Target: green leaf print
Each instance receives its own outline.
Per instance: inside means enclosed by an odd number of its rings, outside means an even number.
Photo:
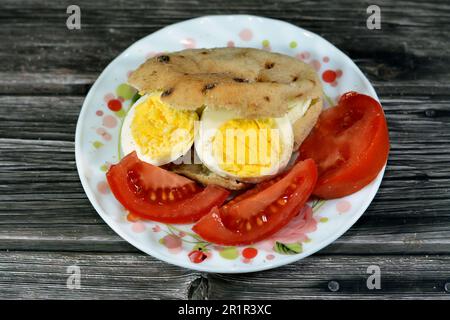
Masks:
[[[291,243],[287,244],[280,242],[277,241],[274,246],[273,250],[279,254],[288,255],[298,254],[302,252],[303,248],[301,243]]]

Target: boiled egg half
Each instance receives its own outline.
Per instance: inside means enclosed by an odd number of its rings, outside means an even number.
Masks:
[[[252,119],[239,118],[239,115],[229,110],[212,109],[207,106],[203,111],[195,141],[195,150],[202,163],[210,170],[224,177],[231,177],[239,181],[258,182],[277,174],[286,167],[292,154],[294,139],[292,126],[289,117]]]
[[[291,104],[288,108],[288,113],[287,115],[291,123],[292,124],[293,124],[298,120],[304,116],[310,107],[312,103],[312,99],[303,99]]]
[[[198,114],[194,111],[177,110],[162,102],[160,98],[160,93],[154,93],[145,95],[135,102],[128,112],[124,120],[121,132],[121,142],[122,150],[125,155],[135,150],[139,159],[154,165],[159,166],[173,161],[187,153],[192,146],[194,141],[195,129],[195,123],[198,119]]]

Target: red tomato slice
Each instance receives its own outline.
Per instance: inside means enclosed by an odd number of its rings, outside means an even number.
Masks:
[[[317,164],[319,172],[319,178],[313,194],[321,198],[328,199],[342,197],[353,193],[361,189],[373,180],[386,163],[389,150],[389,141],[387,125],[381,105],[371,97],[353,92],[349,92],[342,96],[337,106],[323,111],[314,129],[300,147],[300,159],[313,158]]]
[[[194,181],[139,160],[134,151],[122,159],[120,163],[112,166],[107,173],[107,180],[114,195],[121,204],[133,214],[145,219],[167,223],[188,223],[196,221],[204,215],[211,211],[213,207],[221,205],[225,201],[229,194],[227,190],[216,186],[200,187]]]
[[[232,215],[234,217],[243,217],[247,219],[257,214],[262,210],[277,200],[282,199],[285,195],[286,191],[289,188],[295,189],[296,185],[292,182],[299,173],[300,166],[294,167],[284,176],[272,181],[268,184],[264,184],[255,190],[260,192],[254,193],[254,192],[245,194],[240,200],[226,206],[228,209],[228,215]]]
[[[317,169],[313,160],[309,159],[298,163],[285,175],[272,181],[261,184],[234,199],[221,208],[214,208],[211,213],[205,216],[194,225],[193,230],[205,240],[222,245],[241,245],[254,243],[275,233],[288,223],[291,219],[297,215],[308,199],[314,188],[317,178]],[[279,196],[269,203],[265,199],[269,190]]]

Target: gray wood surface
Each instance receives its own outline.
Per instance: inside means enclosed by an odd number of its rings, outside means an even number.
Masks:
[[[450,45],[450,3],[444,0],[420,1],[378,1],[382,17],[382,30],[366,29],[366,9],[370,1],[264,1],[260,0],[206,1],[176,0],[170,1],[76,1],[82,11],[82,30],[70,31],[65,27],[66,9],[72,1],[1,0],[0,8],[0,299],[25,298],[113,298],[136,299],[182,298],[188,299],[259,298],[307,299],[312,298],[338,299],[345,298],[369,299],[396,298],[400,299],[423,298],[450,299],[450,294],[443,289],[450,279]],[[85,196],[76,171],[74,155],[74,135],[78,114],[85,96],[98,75],[111,60],[135,41],[169,24],[201,15],[247,13],[282,19],[322,35],[350,56],[370,79],[382,101],[388,120],[392,148],[384,180],[375,200],[357,224],[334,243],[317,254],[302,261],[270,271],[241,275],[204,274],[168,265],[141,253],[116,235],[99,217]],[[382,272],[382,290],[368,290],[365,284],[367,277],[366,270],[369,265],[379,265]],[[69,265],[80,265],[82,274],[81,289],[69,290],[66,286]],[[337,281],[341,288],[333,293],[328,287],[329,281]]]

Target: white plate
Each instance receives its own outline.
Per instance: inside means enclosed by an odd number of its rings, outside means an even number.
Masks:
[[[376,193],[382,180],[384,169],[373,182],[360,191],[341,199],[311,204],[304,210],[310,210],[314,205],[314,212],[306,221],[296,218],[275,236],[267,240],[248,247],[221,247],[206,243],[190,232],[190,226],[176,226],[150,222],[130,221],[124,209],[111,194],[105,181],[105,172],[108,164],[118,162],[118,137],[123,116],[130,104],[133,90],[125,84],[128,75],[149,57],[164,51],[176,51],[189,48],[236,46],[261,48],[294,56],[314,66],[321,77],[325,71],[330,70],[327,74],[336,77],[332,82],[323,82],[325,92],[333,104],[342,93],[352,90],[369,95],[378,99],[372,86],[355,64],[345,54],[318,35],[282,21],[246,15],[225,16],[206,16],[171,25],[136,42],[110,63],[97,80],[86,97],[78,120],[75,143],[77,168],[84,189],[93,206],[109,226],[124,239],[139,249],[157,258],[179,266],[203,271],[228,273],[249,272],[273,268],[296,261],[314,253],[331,243],[349,229],[366,210]],[[193,263],[188,254],[200,247],[205,253],[205,259],[200,263]],[[114,109],[114,104],[121,109],[113,111],[108,105]]]

